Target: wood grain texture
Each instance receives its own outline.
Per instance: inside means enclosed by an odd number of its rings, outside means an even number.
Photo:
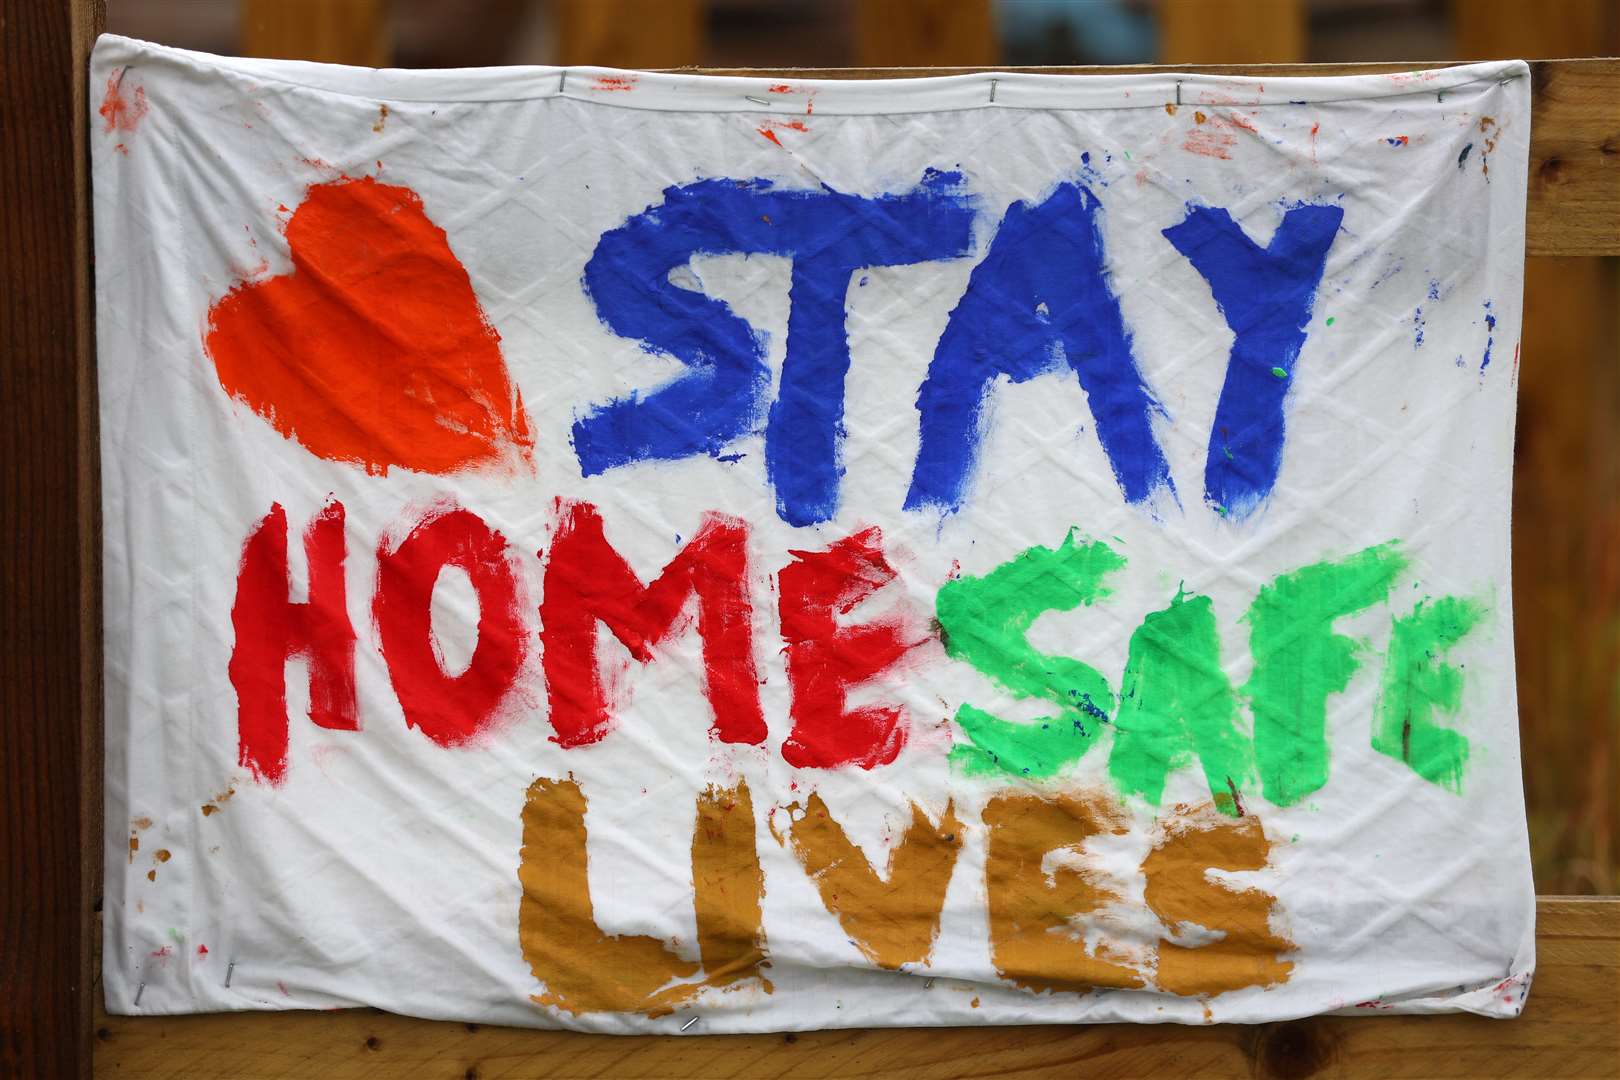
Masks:
[[[670,67],[702,63],[708,0],[557,0],[551,5],[557,36],[556,62],[563,64],[632,68]]]
[[[88,585],[81,506],[89,362],[88,215],[83,149],[87,135],[85,71],[88,46],[101,22],[100,6],[86,0],[6,3],[0,16],[0,233],[0,548],[0,1076],[73,1076],[89,1071],[90,865],[99,852],[88,801],[98,789],[83,782],[88,732],[80,723],[94,712],[84,681],[91,619],[82,605]]]
[[[930,66],[960,64],[993,65],[1000,53],[990,0],[862,0],[854,6],[854,57],[859,66]]]
[[[1241,63],[1294,62],[1306,59],[1306,0],[1160,0],[1158,12],[1160,62],[1178,64],[1205,62]]]
[[[305,60],[375,67],[388,65],[392,51],[388,25],[388,0],[242,0],[240,52],[243,56]]]
[[[1533,256],[1526,261],[1512,517],[1513,599],[1522,757],[1531,847],[1538,890],[1551,893],[1620,894],[1620,698],[1615,693],[1615,673],[1620,670],[1620,563],[1614,540],[1620,533],[1620,259]],[[1591,52],[1620,53],[1620,5],[1611,0],[1561,0],[1547,9],[1513,0],[1470,0],[1455,5],[1457,46],[1461,55],[1537,59]],[[1577,129],[1539,131],[1549,149],[1531,175],[1532,191],[1562,183],[1561,144],[1581,138]],[[1543,229],[1557,205],[1532,195],[1528,228]],[[1611,169],[1608,184],[1620,186]]]
[[[1532,61],[1532,132],[1527,230],[1529,255],[1620,255],[1620,58]],[[1338,75],[1411,70],[1425,65],[1410,63],[1373,64],[1286,64],[1028,68],[1002,69],[1057,74],[1110,74],[1167,71],[1261,76]],[[851,68],[847,69],[726,69],[706,73],[782,78],[892,78],[974,73],[984,68]],[[1443,61],[1425,66],[1448,66]]]
[[[700,1025],[684,1036],[606,1036],[418,1020],[370,1010],[236,1014],[165,1018],[96,1017],[95,1076],[159,1079],[207,1075],[251,1078],[347,1080],[394,1077],[499,1079],[525,1077],[811,1078],[896,1076],[914,1080],[975,1077],[1154,1077],[1158,1080],[1335,1077],[1614,1077],[1620,1058],[1620,899],[1542,899],[1539,906],[1538,971],[1525,1014],[1512,1022],[1469,1016],[1337,1016],[1255,1026],[1103,1025],[930,1029],[879,1029],[751,1036],[700,1036]]]

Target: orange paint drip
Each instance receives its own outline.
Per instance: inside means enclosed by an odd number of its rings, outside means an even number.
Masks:
[[[928,960],[939,929],[946,891],[961,847],[961,824],[948,804],[937,826],[931,825],[921,809],[912,803],[912,821],[901,841],[890,854],[885,873],[881,878],[817,794],[811,794],[801,816],[792,822],[787,834],[793,853],[815,883],[824,905],[839,919],[841,927],[866,958],[879,967],[894,970],[907,963],[922,964]]]
[[[1278,957],[1294,948],[1293,943],[1270,928],[1276,897],[1259,889],[1237,888],[1210,878],[1208,871],[1238,872],[1265,869],[1272,847],[1256,817],[1228,818],[1208,804],[1164,821],[1164,835],[1142,864],[1146,904],[1174,935],[1160,944],[1155,983],[1159,989],[1175,994],[1213,996],[1243,987],[1276,985],[1289,979],[1293,964]],[[1221,933],[1219,940],[1189,948],[1174,941],[1188,924]]]
[[[370,473],[385,474],[394,467],[438,475],[496,461],[514,449],[525,458],[533,443],[519,395],[509,380],[497,334],[484,316],[465,270],[413,191],[364,178],[314,185],[285,226],[294,272],[280,277],[237,285],[210,310],[205,344],[224,390],[265,418],[276,430],[321,458],[360,465]]]

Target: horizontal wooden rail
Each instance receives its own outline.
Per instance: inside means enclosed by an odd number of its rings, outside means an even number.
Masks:
[[[1527,250],[1530,255],[1620,255],[1620,58],[1597,58],[1532,61],[1532,123],[1527,220]],[[1450,66],[1450,62],[1400,63],[1004,68],[998,70],[1061,74],[1115,74],[1171,71],[1264,77],[1352,75]],[[771,78],[870,79],[969,74],[984,68],[848,68],[838,69],[703,69],[705,74],[761,76]]]
[[[1257,1077],[1613,1077],[1620,1066],[1620,898],[1541,898],[1538,919],[1538,968],[1525,1013],[1511,1022],[1472,1016],[1335,1016],[1256,1026],[1100,1025],[932,1029],[880,1029],[691,1039],[692,1035],[608,1036],[420,1020],[370,1010],[136,1018],[106,1016],[97,990],[95,1074],[104,1077],[174,1078],[197,1075],[351,1080],[392,1077],[529,1077],[808,1078],[897,1076],[915,1080],[975,1077],[1149,1076],[1162,1079]]]

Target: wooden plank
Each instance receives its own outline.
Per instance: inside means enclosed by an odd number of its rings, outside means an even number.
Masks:
[[[855,6],[854,37],[856,63],[861,66],[929,66],[953,64],[994,65],[999,53],[990,0],[865,0]]]
[[[1262,63],[1295,62],[1305,60],[1307,35],[1304,0],[1162,0],[1157,9],[1159,32],[1159,59],[1163,64],[1212,63]]]
[[[1620,534],[1620,266],[1615,259],[1533,256],[1526,261],[1522,352],[1513,495],[1513,609],[1527,810],[1537,886],[1546,892],[1620,893],[1620,703],[1613,690],[1620,664],[1620,564],[1614,557],[1614,538]],[[1465,56],[1538,58],[1620,49],[1620,7],[1611,0],[1559,0],[1556,19],[1520,0],[1473,0],[1454,9],[1458,52]],[[1531,175],[1533,189],[1559,183],[1562,168],[1551,156]],[[1530,228],[1537,229],[1545,208],[1532,195]],[[1561,141],[1579,133],[1548,130],[1545,137]]]
[[[1620,255],[1620,58],[1532,61],[1533,119],[1527,225],[1529,255]],[[1057,74],[1109,74],[1169,71],[1265,76],[1358,74],[1409,70],[1422,66],[1446,66],[1441,62],[1425,65],[1408,63],[1308,65],[1297,64],[1023,68],[1002,69]],[[983,68],[724,69],[707,73],[782,78],[890,78],[973,73]]]
[[[557,60],[563,64],[628,68],[677,67],[702,63],[707,11],[707,0],[559,0],[551,5],[557,33]]]
[[[86,866],[100,855],[87,800],[97,789],[84,783],[86,732],[80,723],[95,712],[84,679],[89,666],[85,635],[94,629],[82,603],[94,580],[79,512],[91,491],[82,472],[89,356],[86,58],[104,15],[98,2],[7,3],[0,30],[0,285],[0,681],[0,1076],[84,1075],[89,1069],[90,892]]]
[[[392,52],[387,20],[388,0],[243,0],[240,49],[245,56],[316,61],[374,67],[388,66]]]
[[[370,1010],[132,1018],[97,1015],[95,1074],[102,1077],[175,1078],[194,1075],[200,1062],[212,1076],[345,1079],[394,1077],[742,1077],[765,1076],[789,1080],[839,1076],[903,1076],[911,1080],[968,1076],[1047,1077],[1151,1076],[1156,1078],[1353,1076],[1446,1077],[1614,1076],[1620,1051],[1620,899],[1543,898],[1539,903],[1538,972],[1525,1014],[1512,1022],[1469,1016],[1337,1016],[1255,1026],[1101,1025],[933,1029],[879,1029],[743,1036],[607,1036],[419,1020]]]
[[[1558,0],[1552,5],[1526,3],[1522,0],[1452,0],[1452,17],[1456,55],[1476,59],[1539,59],[1581,55],[1611,55],[1620,36],[1620,7],[1611,0]]]

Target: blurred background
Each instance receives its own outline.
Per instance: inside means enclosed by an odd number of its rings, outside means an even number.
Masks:
[[[107,0],[107,31],[217,53],[403,67],[557,64],[650,68],[945,67],[1420,61],[1620,55],[1620,0],[623,0]],[[1540,256],[1528,259],[1515,477],[1514,590],[1522,744],[1537,890],[1544,894],[1620,894],[1620,259]]]

